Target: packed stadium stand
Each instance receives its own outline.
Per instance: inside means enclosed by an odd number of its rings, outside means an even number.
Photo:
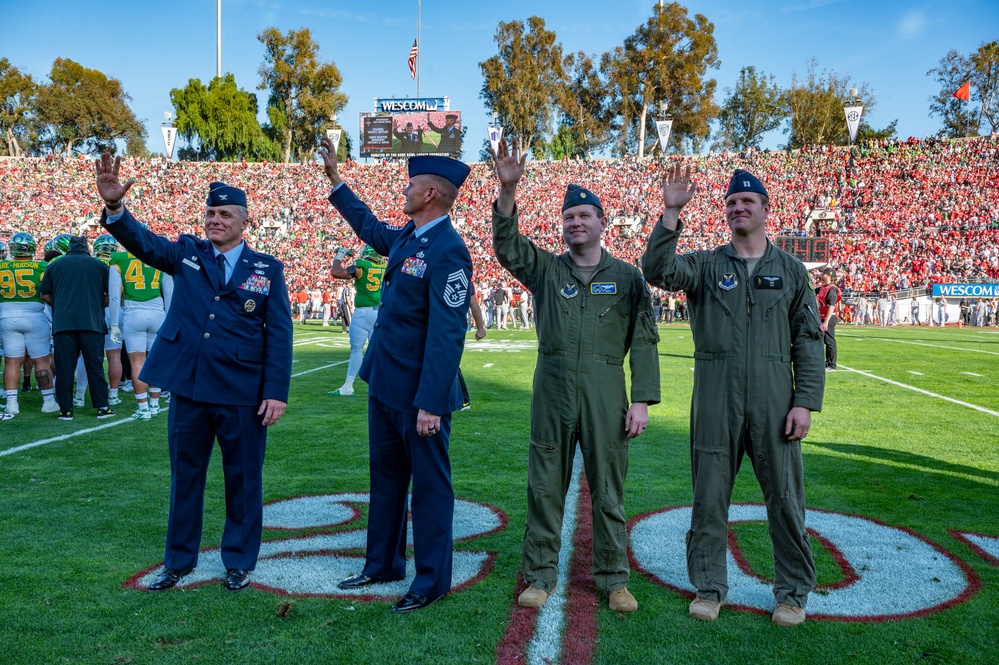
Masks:
[[[874,143],[849,150],[828,148],[671,158],[696,168],[698,193],[684,211],[685,230],[681,250],[709,248],[726,241],[723,194],[733,168],[745,168],[757,174],[772,193],[770,231],[775,235],[820,235],[830,239],[830,264],[841,271],[840,285],[848,295],[907,292],[938,282],[999,282],[999,139],[985,137],[962,141],[935,140]],[[157,233],[173,237],[180,233],[199,233],[208,182],[221,180],[244,189],[250,202],[252,246],[285,260],[290,290],[317,289],[329,283],[328,271],[336,246],[359,247],[359,243],[326,199],[330,189],[319,164],[169,162],[163,159],[124,159],[122,175],[138,179],[126,200],[131,210]],[[659,183],[663,166],[660,160],[611,159],[586,161],[531,162],[517,196],[522,230],[544,248],[561,251],[560,205],[567,183],[582,183],[600,196],[611,223],[604,242],[613,255],[637,264],[643,251],[645,239],[661,210]],[[84,233],[93,240],[100,232],[94,220],[100,211],[91,158],[0,159],[0,240],[25,230],[42,242],[62,232]],[[491,247],[489,217],[497,187],[488,164],[479,163],[462,190],[453,215],[475,261],[476,283],[484,287],[512,280],[496,262]],[[382,220],[403,224],[402,191],[407,179],[404,162],[351,163],[341,166],[345,180]]]

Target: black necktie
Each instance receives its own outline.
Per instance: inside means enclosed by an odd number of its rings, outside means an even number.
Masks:
[[[222,254],[217,254],[217,260],[219,273],[218,280],[218,286],[219,290],[223,290],[227,282],[225,274],[226,265],[225,256]]]

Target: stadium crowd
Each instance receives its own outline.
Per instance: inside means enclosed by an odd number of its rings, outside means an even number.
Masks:
[[[837,268],[845,295],[879,295],[942,282],[999,282],[999,216],[996,193],[999,182],[999,139],[985,137],[967,141],[917,140],[873,143],[848,149],[821,148],[798,151],[756,151],[669,158],[695,167],[699,193],[685,210],[682,251],[714,247],[726,239],[723,195],[733,168],[745,168],[758,175],[772,194],[769,232],[780,235],[820,235],[830,238],[831,267]],[[327,200],[329,190],[318,164],[208,163],[126,158],[123,173],[138,180],[130,193],[129,207],[157,233],[168,236],[199,232],[203,210],[202,195],[210,181],[221,180],[247,191],[253,227],[248,238],[250,246],[283,259],[290,292],[322,292],[335,287],[328,272],[336,247],[362,248]],[[560,203],[567,183],[582,183],[600,196],[611,223],[604,245],[617,257],[637,265],[647,237],[660,212],[662,161],[628,159],[529,161],[519,200],[521,229],[543,248],[561,252]],[[101,233],[95,222],[101,208],[93,187],[93,162],[88,158],[0,159],[0,240],[26,230],[41,243],[59,233],[82,233],[93,239]],[[498,264],[493,252],[488,221],[497,186],[489,163],[475,165],[455,207],[454,217],[473,258],[481,298],[506,282],[513,285],[515,310],[521,288]],[[404,162],[359,163],[350,161],[341,168],[345,179],[381,220],[404,224],[400,201],[407,178]],[[808,213],[817,207],[831,212],[818,226],[807,226]],[[618,218],[640,221],[638,228],[612,224]]]

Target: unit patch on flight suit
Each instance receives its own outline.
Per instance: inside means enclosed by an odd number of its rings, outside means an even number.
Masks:
[[[560,293],[564,298],[569,299],[576,297],[578,294],[578,286],[574,283],[570,282],[566,282],[561,289]]]
[[[782,289],[782,277],[778,276],[757,276],[755,279],[755,289]]]
[[[615,282],[595,282],[590,284],[590,291],[592,295],[608,295],[617,293]]]
[[[723,273],[717,285],[724,290],[731,290],[738,286],[738,282],[735,273]]]

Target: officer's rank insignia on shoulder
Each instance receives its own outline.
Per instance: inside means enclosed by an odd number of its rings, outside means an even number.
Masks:
[[[731,290],[738,286],[738,282],[735,273],[723,273],[718,283],[719,287],[724,290]]]
[[[776,289],[778,290],[783,288],[781,276],[761,276],[763,275],[755,277],[755,289]]]
[[[578,294],[578,286],[574,283],[570,282],[566,282],[561,289],[560,293],[564,298],[569,299],[576,297]]]
[[[616,284],[615,282],[593,282],[590,286],[590,293],[593,295],[608,295],[617,293]]]
[[[464,270],[458,270],[449,275],[445,285],[443,297],[446,304],[453,308],[456,308],[465,305],[469,289],[469,281]]]

